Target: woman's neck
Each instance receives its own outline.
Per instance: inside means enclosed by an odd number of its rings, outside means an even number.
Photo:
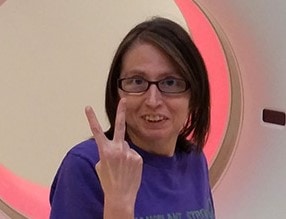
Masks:
[[[151,140],[146,139],[142,139],[136,138],[136,136],[129,135],[129,137],[133,144],[134,144],[141,149],[149,153],[150,153],[158,155],[170,157],[174,155],[176,144],[177,139],[158,139],[154,140],[150,139]]]

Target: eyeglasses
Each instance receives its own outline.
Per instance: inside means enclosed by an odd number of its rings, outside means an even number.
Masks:
[[[126,78],[118,79],[118,87],[122,90],[129,93],[141,93],[147,91],[152,84],[155,84],[159,91],[163,92],[164,93],[181,93],[189,89],[189,87],[187,83],[184,79],[180,79],[172,77],[169,77],[161,80],[155,81],[149,81],[143,78],[139,77],[129,77],[131,78]]]

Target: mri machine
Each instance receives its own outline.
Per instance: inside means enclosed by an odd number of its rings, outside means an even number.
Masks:
[[[210,176],[218,219],[286,218],[286,146],[285,114],[286,110],[286,77],[285,70],[286,46],[285,39],[286,3],[281,0],[272,1],[262,0],[192,0],[113,1],[75,1],[68,4],[65,0],[53,1],[25,1],[1,0],[0,5],[0,111],[0,218],[47,218],[49,210],[48,200],[49,186],[60,161],[70,147],[85,138],[90,137],[83,113],[84,106],[92,103],[101,118],[102,125],[107,123],[103,109],[104,83],[109,64],[116,46],[127,30],[136,23],[152,15],[160,15],[169,17],[185,25],[203,53],[209,69],[212,91],[212,129],[209,141],[205,151],[210,167]]]

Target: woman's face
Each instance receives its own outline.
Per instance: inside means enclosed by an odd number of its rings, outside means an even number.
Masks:
[[[139,147],[147,151],[164,155],[172,155],[174,152],[177,138],[186,121],[189,114],[189,102],[190,94],[189,90],[182,93],[174,94],[168,94],[160,92],[156,86],[157,85],[152,84],[147,91],[138,94],[128,93],[119,89],[119,96],[127,99],[126,118],[126,130],[131,140]],[[122,62],[122,69],[120,78],[139,77],[151,81],[156,81],[171,77],[176,78],[181,78],[176,67],[166,55],[159,49],[151,44],[145,43],[136,43],[125,55]]]

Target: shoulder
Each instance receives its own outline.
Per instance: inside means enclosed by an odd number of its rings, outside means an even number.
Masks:
[[[89,139],[76,145],[67,153],[59,167],[51,185],[50,194],[51,214],[50,218],[91,218],[91,215],[100,215],[102,210],[103,194],[97,174],[94,167],[99,159],[97,147],[95,140]],[[93,205],[92,210],[90,207],[91,203]]]
[[[199,152],[193,151],[189,153],[187,157],[188,157],[188,159],[191,163],[191,164],[196,166],[196,165],[200,167],[200,168],[207,169],[208,169],[208,166],[206,157],[204,153],[205,152]]]
[[[97,146],[94,139],[90,139],[80,143],[76,145],[66,154],[59,167],[54,178],[51,188],[51,199],[57,191],[66,191],[66,189],[69,189],[78,184],[85,184],[89,181],[94,183],[96,175],[94,166],[98,162],[99,158],[97,150]]]
[[[193,177],[197,178],[201,183],[206,182],[204,183],[208,184],[209,178],[209,170],[207,160],[204,153],[202,152],[191,152],[188,156],[188,169],[189,169],[192,176]]]
[[[198,165],[205,168],[209,168],[207,166],[207,160],[203,150],[198,150],[199,147],[191,142],[186,140],[184,141],[182,140],[177,142],[177,149],[180,149],[175,152],[189,161],[187,162],[193,165]],[[184,148],[186,149],[181,149]],[[179,146],[180,145],[182,146]]]
[[[178,158],[178,161],[179,169],[182,169],[182,171],[187,173],[191,175],[196,179],[204,180],[208,180],[208,166],[206,158],[203,152],[200,152],[192,151],[188,153],[184,152],[177,154]]]
[[[67,154],[66,157],[74,157],[85,160],[86,161],[94,166],[99,160],[99,157],[97,145],[94,139],[89,139],[84,141],[83,141],[74,146]]]
[[[203,151],[201,152],[193,151],[189,153],[189,158],[190,158],[196,161],[197,162],[206,164],[207,162],[206,156],[205,155]]]

